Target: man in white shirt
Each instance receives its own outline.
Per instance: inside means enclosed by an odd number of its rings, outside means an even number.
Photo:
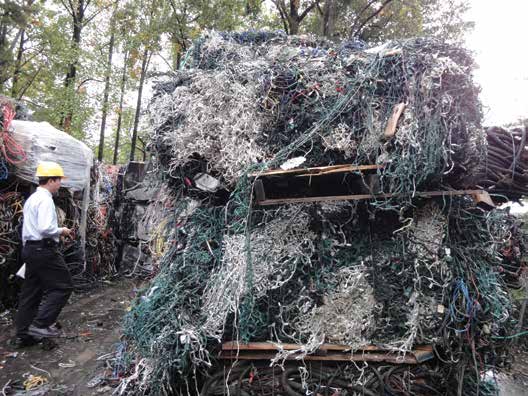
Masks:
[[[15,320],[17,332],[17,342],[19,346],[32,345],[37,339],[60,336],[60,333],[53,325],[66,303],[73,289],[71,276],[63,258],[58,250],[59,236],[71,236],[71,229],[58,227],[56,211],[52,196],[59,191],[64,174],[62,167],[54,162],[42,162],[38,165],[36,175],[39,180],[39,186],[24,204],[22,237],[23,243],[22,257],[26,265],[25,279],[19,299],[18,309]]]

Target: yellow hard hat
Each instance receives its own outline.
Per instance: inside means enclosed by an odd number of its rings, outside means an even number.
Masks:
[[[64,178],[64,172],[62,167],[57,163],[49,161],[43,161],[38,164],[36,172],[36,177],[60,177]]]

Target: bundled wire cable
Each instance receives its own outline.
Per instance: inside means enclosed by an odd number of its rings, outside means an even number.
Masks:
[[[0,193],[0,289],[0,306],[12,306],[16,297],[16,285],[13,284],[12,279],[13,274],[18,270],[18,256],[20,240],[20,223],[22,214],[23,200],[21,194],[17,192],[15,186],[13,191]]]
[[[0,103],[2,110],[2,114],[0,134],[0,149],[6,161],[11,164],[20,164],[26,160],[26,155],[24,149],[15,141],[11,135],[10,130],[11,121],[15,118],[15,112],[10,104],[6,102],[7,103]]]
[[[528,183],[528,153],[527,149],[528,129],[528,121],[503,127],[491,127],[487,129],[486,134],[488,145],[488,154],[485,166],[482,170],[478,178],[480,186],[494,193],[503,195],[508,198],[517,199],[528,193],[527,187]]]

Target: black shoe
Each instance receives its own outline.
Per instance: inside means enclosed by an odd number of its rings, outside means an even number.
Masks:
[[[17,349],[33,346],[39,343],[41,341],[40,340],[36,338],[29,335],[21,337],[17,337],[10,342],[10,345]]]

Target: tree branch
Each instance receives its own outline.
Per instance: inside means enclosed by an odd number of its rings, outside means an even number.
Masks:
[[[74,2],[73,4],[72,0],[68,0],[68,4],[70,5],[72,12],[72,17],[75,18],[76,18],[78,9],[76,8]]]
[[[28,90],[35,80],[38,74],[39,74],[43,67],[41,64],[33,76],[28,82],[26,85],[20,92],[17,99],[20,100],[22,99],[26,92]]]
[[[31,54],[27,55],[26,59],[23,61],[20,67],[22,68],[32,60],[36,57],[42,54],[43,50],[42,49],[38,52],[32,52]],[[26,52],[27,54],[27,49],[23,52]]]
[[[81,4],[81,8],[83,13],[87,10],[90,5],[92,0],[88,0],[84,1],[82,0],[78,0],[81,1],[83,5],[84,3],[84,8]]]
[[[279,12],[286,34],[289,34],[289,30],[288,23],[287,15],[281,5],[285,7],[285,5],[282,1],[278,0],[272,0]]]
[[[73,9],[70,9],[69,4],[70,6],[71,5],[71,1],[68,1],[69,5],[67,4],[66,4],[64,0],[60,0],[60,2],[71,17],[75,17],[74,12],[73,14]]]
[[[112,4],[107,4],[106,6],[96,11],[90,16],[85,18],[85,22],[83,23],[83,27],[87,25],[89,23],[98,15],[102,12],[107,10],[108,9],[109,9]],[[85,9],[86,11],[86,8]]]
[[[79,91],[82,86],[88,82],[93,81],[102,83],[105,81],[96,78],[90,77],[81,81],[78,85],[76,90]]]
[[[301,14],[298,19],[299,22],[303,20],[312,9],[318,5],[319,1],[320,0],[316,0],[310,4]]]
[[[354,23],[351,28],[350,33],[351,35],[355,29],[358,23],[361,19],[361,17],[365,11],[371,7],[377,0],[371,0],[367,2],[367,3],[356,15],[356,17]]]
[[[363,21],[355,31],[351,31],[350,37],[356,37],[366,25],[366,24],[374,18],[381,13],[381,11],[387,7],[393,0],[385,0],[380,7],[380,8],[373,13],[367,18]]]
[[[172,8],[174,13],[176,14],[177,12],[178,11],[175,3],[174,0],[169,0],[169,2]]]
[[[9,47],[9,52],[11,52],[13,51],[15,46],[19,39],[21,34],[22,34],[23,29],[19,29],[19,30],[14,38],[11,42],[10,46]]]
[[[95,12],[91,15],[89,17],[85,18],[82,24],[83,28],[84,27],[90,23],[93,19],[103,11],[103,9],[102,9]]]
[[[27,102],[25,103],[29,103],[35,107],[44,108],[45,106],[41,104],[34,102],[28,99],[22,99],[22,97],[18,97],[17,100]]]
[[[319,12],[319,13],[321,16],[324,15],[324,12],[321,7],[319,2],[317,2],[317,8]]]

